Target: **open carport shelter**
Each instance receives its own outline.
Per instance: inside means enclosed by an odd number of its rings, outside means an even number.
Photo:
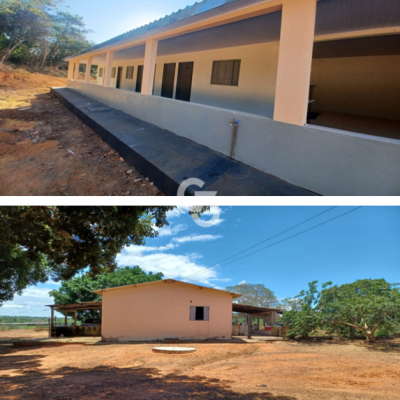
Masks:
[[[49,337],[59,337],[62,335],[65,337],[82,337],[91,336],[96,337],[101,336],[101,326],[77,326],[77,311],[102,311],[102,302],[87,302],[83,303],[58,305],[47,306],[51,308],[51,319]],[[55,311],[65,315],[65,322],[64,326],[56,326],[55,321]],[[74,323],[72,326],[68,326],[68,314],[74,314]]]
[[[243,314],[247,314],[247,324],[250,329],[247,330],[248,334],[248,338],[251,339],[253,333],[258,334],[255,330],[251,329],[253,322],[253,318],[257,318],[257,326],[260,327],[260,321],[262,318],[264,326],[273,326],[278,318],[283,312],[282,310],[273,308],[268,308],[260,307],[238,304],[233,304],[233,312]]]

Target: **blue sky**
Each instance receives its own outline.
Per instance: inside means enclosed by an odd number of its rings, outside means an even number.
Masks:
[[[62,8],[72,14],[77,14],[83,16],[88,29],[95,31],[87,37],[97,43],[105,41],[135,28],[139,27],[177,11],[195,3],[195,0],[150,0],[145,2],[137,0],[115,0],[111,1],[101,0],[96,1],[90,0],[65,0]]]
[[[254,284],[261,283],[275,292],[278,298],[294,297],[312,281],[317,280],[322,283],[332,281],[336,284],[350,283],[358,279],[383,278],[391,282],[400,282],[400,207],[365,207],[313,230],[229,265],[217,265],[225,259],[323,212],[331,207],[221,207],[215,226],[207,228],[199,227],[189,215],[187,209],[180,207],[169,214],[170,226],[162,229],[158,238],[147,240],[146,246],[135,246],[125,249],[118,257],[119,266],[140,266],[148,272],[163,272],[166,278],[180,279],[191,275],[191,282],[221,288],[245,282]],[[52,303],[47,291],[58,287],[54,282],[27,289],[22,297],[18,296],[13,302],[6,303],[0,310],[0,315],[16,315],[49,316],[45,306]],[[353,209],[355,207],[339,207],[252,250],[253,251],[277,242]],[[209,220],[211,216],[204,216],[203,220]]]

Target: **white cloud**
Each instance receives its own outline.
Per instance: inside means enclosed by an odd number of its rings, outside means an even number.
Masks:
[[[177,218],[181,216],[182,215],[189,215],[189,207],[185,206],[177,206],[177,207],[167,213],[167,219]]]
[[[50,309],[46,307],[46,306],[54,303],[54,299],[48,295],[51,289],[47,288],[30,287],[24,291],[22,296],[15,296],[13,301],[5,303],[0,309],[0,315],[17,316],[50,316]]]
[[[247,284],[247,283],[244,279],[243,281],[239,283],[239,285],[243,285]]]
[[[193,235],[186,236],[178,238],[174,238],[173,241],[180,244],[190,242],[203,242],[216,240],[222,238],[222,236],[220,235],[197,235],[193,234]]]
[[[180,232],[184,231],[188,229],[187,225],[181,224],[174,226],[168,226],[164,227],[159,230],[159,236],[161,237],[170,236],[174,236],[178,234]]]
[[[122,266],[138,266],[147,272],[153,272],[155,273],[162,272],[166,279],[178,279],[185,280],[184,277],[189,275],[187,281],[211,285],[210,280],[217,278],[217,274],[215,270],[204,266],[199,263],[201,256],[196,253],[192,253],[183,255],[179,255],[157,252],[161,248],[147,248],[144,246],[133,246],[135,247],[125,248],[121,254],[117,258],[118,264]],[[199,274],[193,276],[189,276],[198,272]],[[152,251],[154,254],[147,254]]]
[[[187,206],[178,206],[173,210],[167,213],[167,218],[171,219],[173,218],[177,218],[183,215],[189,215],[190,209],[191,211],[191,207]],[[213,216],[215,213],[219,213],[219,215],[221,215],[225,213],[225,208],[222,208],[218,206],[211,206],[210,210],[203,213],[201,217],[201,219],[205,220],[209,220],[208,216],[209,217]],[[214,221],[213,222],[213,226],[218,226],[223,222],[226,220],[220,218]]]

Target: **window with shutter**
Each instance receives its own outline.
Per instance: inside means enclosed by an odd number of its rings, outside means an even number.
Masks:
[[[190,321],[195,321],[196,319],[196,307],[190,307]]]
[[[133,79],[134,71],[134,67],[127,67],[126,75],[126,79],[132,80]]]
[[[190,307],[190,321],[209,321],[210,309],[209,307]]]
[[[104,69],[102,68],[100,68],[99,73],[99,78],[102,78],[103,76]]]
[[[110,77],[115,78],[116,76],[116,67],[113,67],[112,70],[112,76]]]
[[[223,61],[214,61],[213,64],[211,84],[229,86],[239,86],[239,80],[241,60],[225,60]]]
[[[209,321],[210,309],[210,307],[204,307],[204,321]]]

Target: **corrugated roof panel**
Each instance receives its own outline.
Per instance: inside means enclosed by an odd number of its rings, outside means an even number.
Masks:
[[[316,35],[324,35],[352,31],[400,26],[400,0],[322,0],[318,2],[317,9]]]

